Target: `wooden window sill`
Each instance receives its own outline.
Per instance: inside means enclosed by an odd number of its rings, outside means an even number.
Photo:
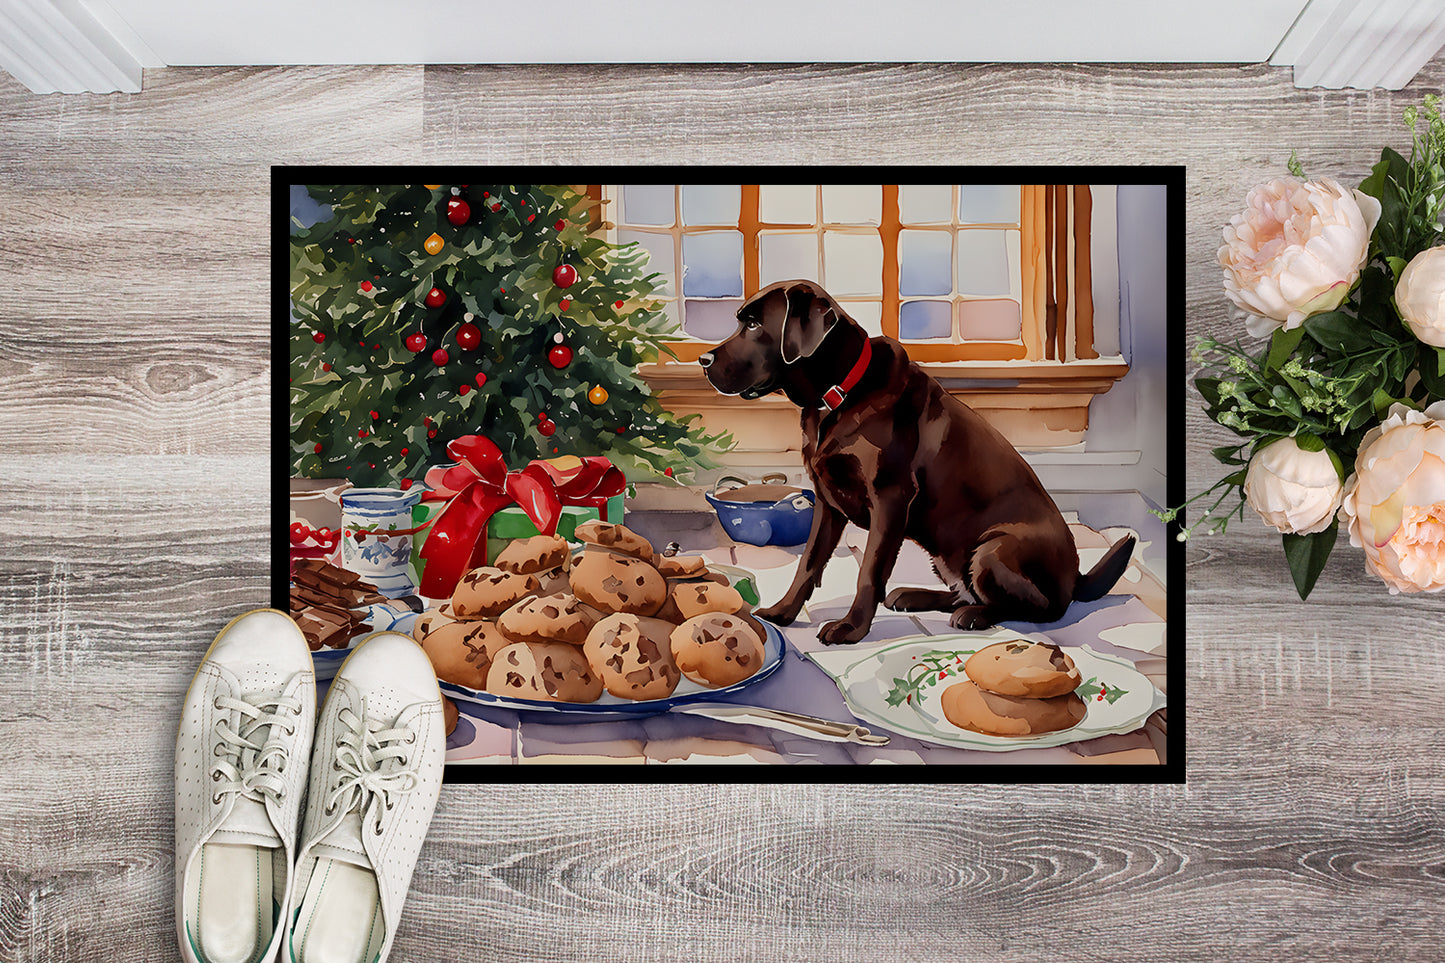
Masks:
[[[991,361],[927,362],[920,365],[949,390],[997,427],[1014,445],[1023,448],[1063,447],[1081,442],[1088,427],[1088,404],[1129,372],[1129,365],[1120,357],[1092,360],[995,362]],[[751,465],[772,463],[775,454],[779,465],[792,464],[802,444],[795,408],[781,393],[750,401],[718,394],[707,381],[702,368],[692,361],[644,365],[639,372],[665,407],[679,415],[699,414],[706,430],[731,430],[739,447],[724,460]],[[778,416],[785,411],[793,416],[785,419]]]

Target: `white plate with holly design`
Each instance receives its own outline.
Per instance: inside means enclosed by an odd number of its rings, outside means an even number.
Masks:
[[[943,715],[940,696],[950,684],[967,680],[962,667],[970,654],[997,641],[1019,639],[1052,644],[1045,636],[996,631],[991,633],[912,637],[887,644],[860,656],[857,652],[828,651],[808,654],[836,683],[855,716],[897,733],[935,744],[992,751],[1053,747],[1113,734],[1127,733],[1139,729],[1154,711],[1165,706],[1165,696],[1126,659],[1101,654],[1088,647],[1060,647],[1073,660],[1084,682],[1075,690],[1087,704],[1085,719],[1070,729],[1030,736],[1008,737],[976,733],[953,725]]]

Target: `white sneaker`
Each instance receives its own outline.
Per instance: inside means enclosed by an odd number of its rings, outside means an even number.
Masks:
[[[366,637],[340,667],[324,703],[318,724],[292,902],[287,913],[286,963],[380,963],[389,955],[415,864],[439,796],[445,751],[442,699],[430,661],[418,644],[406,635],[386,631]]]
[[[310,653],[301,631],[285,612],[258,609],[235,618],[222,629],[207,652],[187,692],[176,744],[176,922],[182,958],[187,963],[255,963],[271,959],[282,938],[281,909],[288,904],[294,860],[294,845],[314,727],[316,693]]]

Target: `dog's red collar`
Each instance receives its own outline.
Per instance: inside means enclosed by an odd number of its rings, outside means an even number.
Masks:
[[[843,381],[827,390],[823,396],[823,403],[830,411],[835,410],[841,405],[849,391],[856,386],[861,379],[871,359],[872,349],[870,339],[865,339],[862,350],[857,360]]]

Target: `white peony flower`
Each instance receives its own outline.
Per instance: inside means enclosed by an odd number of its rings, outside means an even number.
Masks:
[[[1254,453],[1249,465],[1243,487],[1247,504],[1256,511],[1265,522],[1285,534],[1312,534],[1328,527],[1340,507],[1344,489],[1334,462],[1327,449],[1313,452],[1302,449],[1292,436],[1273,442]]]
[[[1395,299],[1399,314],[1420,341],[1438,348],[1445,348],[1445,247],[1434,247],[1417,254],[1402,272],[1395,288]]]
[[[1365,549],[1367,569],[1385,582],[1391,594],[1440,591],[1445,588],[1445,401],[1436,402],[1422,413],[1401,404],[1394,405],[1385,421],[1366,435],[1356,459],[1355,473],[1347,483],[1342,509],[1349,526],[1351,545]]]
[[[1281,177],[1252,189],[1246,197],[1247,209],[1234,217],[1224,231],[1224,244],[1217,253],[1224,271],[1224,289],[1231,300],[1250,315],[1245,323],[1251,335],[1264,338],[1278,328],[1298,328],[1309,315],[1339,307],[1367,261],[1370,238],[1382,211],[1379,201],[1357,190],[1347,190],[1330,178],[1304,182]]]

